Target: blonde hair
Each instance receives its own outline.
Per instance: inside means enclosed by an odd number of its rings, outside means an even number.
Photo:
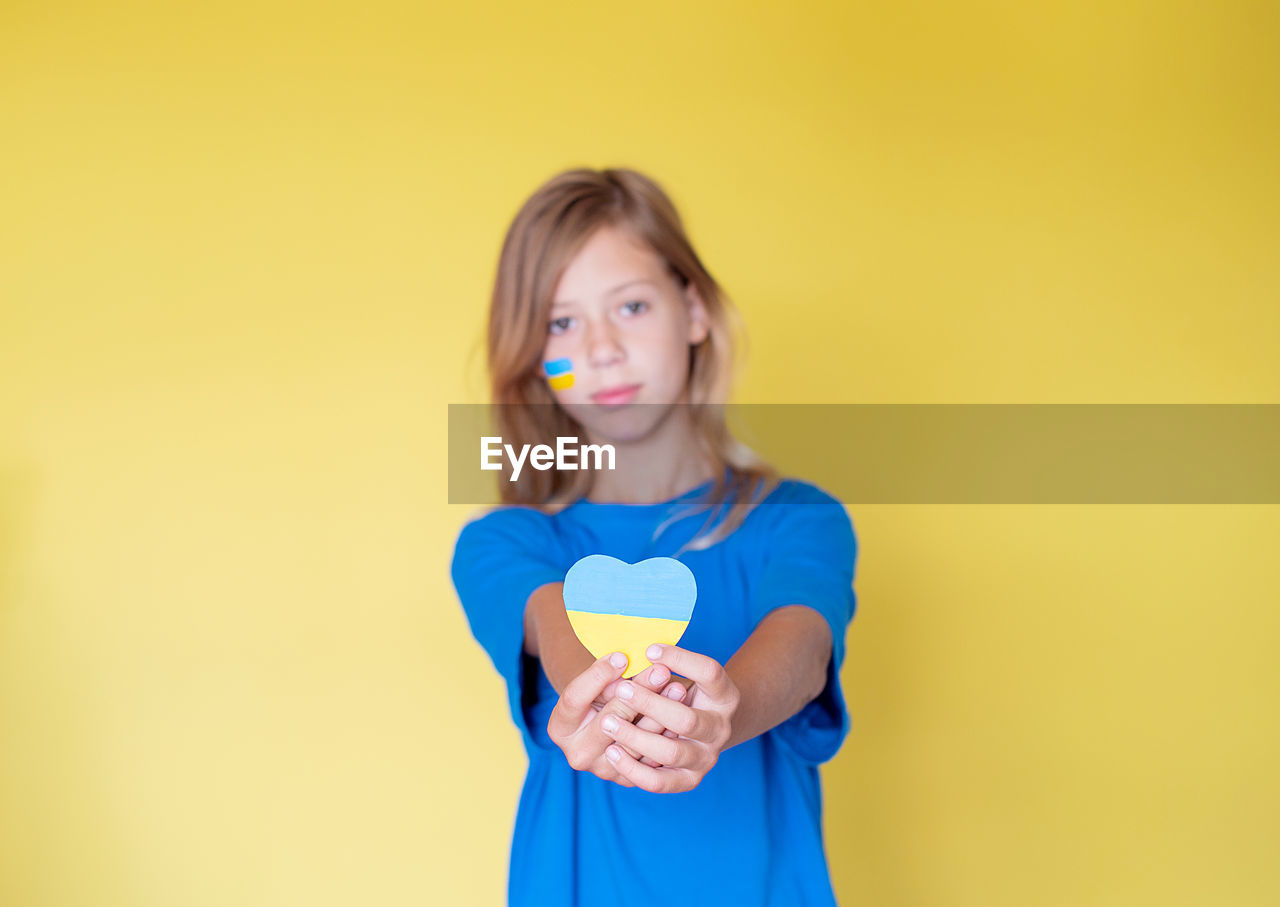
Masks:
[[[650,178],[634,170],[576,168],[559,173],[540,186],[520,208],[508,230],[501,249],[489,312],[488,359],[492,397],[500,436],[514,440],[514,446],[579,433],[578,423],[557,403],[540,368],[553,292],[566,266],[597,229],[607,225],[625,230],[644,241],[666,264],[668,270],[682,287],[694,286],[705,306],[709,328],[707,338],[691,348],[688,395],[698,447],[717,468],[711,489],[690,511],[674,515],[656,530],[655,536],[671,521],[708,508],[711,512],[703,529],[727,506],[727,515],[711,533],[701,532],[680,550],[706,549],[730,534],[781,480],[776,471],[730,434],[722,409],[735,376],[734,333],[742,325],[735,308],[694,251],[679,215],[667,194]],[[588,471],[525,470],[517,482],[500,481],[502,503],[530,506],[555,513],[586,495],[592,479]]]

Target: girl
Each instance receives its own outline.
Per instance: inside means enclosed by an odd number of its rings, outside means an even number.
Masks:
[[[843,504],[809,482],[781,478],[730,437],[721,412],[731,381],[730,303],[695,253],[669,197],[652,180],[635,171],[575,169],[555,176],[536,191],[518,211],[502,246],[489,316],[488,356],[499,434],[515,448],[564,435],[615,447],[615,470],[522,470],[518,482],[500,481],[504,504],[465,524],[458,538],[450,570],[472,631],[507,683],[509,707],[530,758],[511,845],[508,891],[512,905],[656,904],[819,905],[834,904],[822,837],[819,764],[834,757],[850,726],[838,674],[856,601],[852,585],[858,543]],[[595,660],[572,633],[561,592],[568,567],[593,552],[634,563],[653,556],[678,556],[697,578],[697,608],[679,645],[654,646],[647,654],[653,665],[633,677],[621,652]]]

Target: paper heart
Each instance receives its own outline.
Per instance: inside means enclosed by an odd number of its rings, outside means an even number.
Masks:
[[[676,644],[687,628],[696,602],[697,590],[694,575],[685,564],[671,557],[653,557],[632,565],[608,555],[594,554],[578,560],[569,570],[564,580],[563,595],[569,620],[580,641],[597,659],[614,651],[622,651],[630,659],[625,676],[633,676],[649,666],[646,650],[653,643]]]

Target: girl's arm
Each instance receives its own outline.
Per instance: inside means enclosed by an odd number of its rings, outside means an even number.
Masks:
[[[524,616],[524,652],[541,660],[543,670],[557,693],[562,693],[569,683],[593,665],[595,659],[577,637],[568,619],[563,598],[563,581],[543,585],[532,593],[526,605]]]
[[[831,631],[825,619],[814,609],[799,605],[791,605],[770,611],[724,668],[740,692],[740,701],[732,719],[732,731],[726,749],[764,733],[795,715],[822,692],[826,684],[828,663],[832,653]]]

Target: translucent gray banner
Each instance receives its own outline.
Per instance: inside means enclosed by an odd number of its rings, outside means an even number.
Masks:
[[[725,404],[712,407],[739,440],[785,475],[814,482],[847,504],[1280,504],[1280,404]],[[498,483],[510,479],[511,460],[489,440],[490,464],[501,462],[501,469],[482,470],[482,438],[500,437],[499,424],[552,424],[554,405],[522,407],[519,420],[498,422],[500,405],[449,404],[449,504],[493,504],[499,502]],[[553,449],[564,430],[534,440]],[[590,440],[579,429],[575,442],[560,447],[575,449]]]

